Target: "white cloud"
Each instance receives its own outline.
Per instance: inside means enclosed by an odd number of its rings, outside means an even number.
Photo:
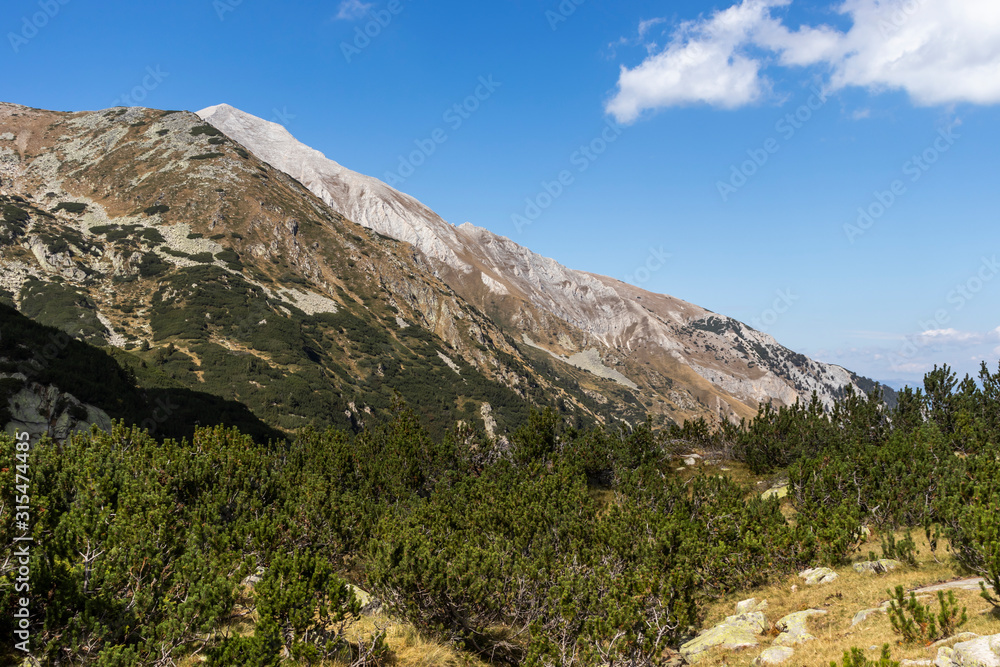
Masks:
[[[645,36],[649,29],[655,26],[666,22],[666,18],[652,18],[654,19],[644,20],[639,23],[638,29],[639,37],[641,38]]]
[[[952,328],[947,329],[927,330],[921,333],[916,337],[924,344],[948,344],[953,345],[976,344],[981,343],[987,338],[992,336],[992,332],[986,334],[960,331]]]
[[[616,117],[619,122],[633,122],[645,110],[695,103],[704,103],[724,108],[733,108],[752,103],[761,98],[768,86],[766,80],[759,76],[760,62],[738,50],[747,43],[753,28],[761,22],[771,5],[786,3],[790,0],[744,0],[741,4],[716,13],[706,20],[681,24],[669,45],[633,69],[621,68],[617,93],[607,105],[607,111]]]
[[[992,0],[911,0],[892,2],[872,0],[847,0],[840,10],[852,17],[854,25],[844,37],[846,55],[835,63],[830,85],[835,89],[850,86],[859,86],[876,90],[891,89],[905,90],[918,105],[932,105],[966,102],[989,105],[1000,101],[1000,4]]]
[[[902,380],[919,384],[924,374],[936,365],[947,364],[961,377],[967,373],[975,377],[979,373],[981,361],[986,361],[989,367],[995,368],[1000,357],[1000,347],[996,346],[1000,338],[1000,328],[987,331],[964,331],[952,328],[927,330],[917,334],[903,335],[880,332],[852,332],[856,337],[880,342],[869,345],[829,351],[824,351],[823,360],[842,365],[866,376],[882,380]]]
[[[987,0],[846,0],[834,9],[850,18],[852,25],[845,33],[828,26],[789,28],[771,12],[789,4],[791,0],[743,0],[730,8],[678,26],[668,47],[656,50],[635,68],[622,67],[616,93],[606,109],[621,122],[632,122],[644,111],[699,102],[722,108],[734,108],[758,102],[770,86],[764,71],[770,66],[795,67],[818,66],[828,78],[827,88],[834,91],[857,86],[873,91],[904,90],[917,105],[943,105],[964,102],[978,104],[1000,104],[1000,1]]]
[[[335,17],[336,20],[356,20],[365,17],[374,5],[371,3],[365,3],[360,0],[343,0],[339,6],[337,15]]]

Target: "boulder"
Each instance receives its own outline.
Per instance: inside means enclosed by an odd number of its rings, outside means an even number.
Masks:
[[[900,561],[889,559],[881,559],[874,561],[868,561],[855,563],[852,568],[859,573],[867,573],[878,574],[887,572],[893,570],[902,565]]]
[[[959,667],[1000,667],[1000,634],[989,636],[979,637],[970,641],[958,643],[953,646],[954,655],[953,659]]]
[[[48,434],[54,441],[65,441],[73,432],[89,430],[91,425],[95,424],[102,430],[111,430],[111,418],[101,410],[93,406],[84,404],[70,394],[61,392],[57,387],[31,383],[12,396],[8,400],[9,423],[0,425],[6,432],[26,431],[34,437]]]
[[[755,598],[751,598],[737,603],[736,608],[736,614],[738,615],[745,614],[757,611],[762,611],[766,609],[768,605],[767,600],[759,601]]]
[[[942,647],[943,646],[951,646],[958,643],[970,641],[979,637],[978,634],[970,632],[962,632],[950,637],[939,640],[931,644],[929,648],[933,649]]]
[[[788,660],[793,656],[794,652],[792,648],[781,646],[776,646],[764,650],[754,662],[754,665],[761,666],[782,664]]]
[[[376,614],[380,611],[382,606],[380,601],[374,599],[370,593],[352,584],[348,584],[348,588],[352,591],[355,597],[361,605],[361,613],[364,615],[372,615]]]
[[[784,616],[775,624],[780,633],[772,644],[779,646],[797,645],[816,638],[808,632],[807,621],[809,617],[828,614],[825,610],[811,609],[797,612]]]
[[[935,667],[1000,667],[1000,634],[990,636],[978,637],[969,641],[957,643],[952,647],[943,647],[939,649],[936,660],[934,662]]]
[[[952,590],[965,590],[980,591],[980,583],[985,583],[984,578],[970,578],[919,588],[912,591],[917,594],[926,593],[935,593],[939,591]]]
[[[852,620],[851,627],[855,626],[863,622],[876,613],[886,613],[886,608],[880,607],[878,608],[874,608],[862,610],[856,613]]]
[[[939,649],[936,658],[933,663],[935,667],[956,667],[957,663],[954,662],[954,650],[949,647],[943,647]]]
[[[807,585],[815,585],[829,583],[837,579],[839,575],[830,568],[823,567],[821,568],[808,569],[799,573],[798,576],[804,579]]]
[[[759,646],[758,636],[769,627],[766,617],[763,612],[757,611],[727,617],[723,622],[703,632],[695,638],[681,646],[680,651],[682,655],[688,663],[694,663],[701,659],[706,651],[717,647],[732,650],[737,650]]]
[[[786,484],[784,485],[778,486],[770,488],[762,493],[762,498],[769,498],[773,496],[779,499],[784,498],[788,495],[788,485]]]

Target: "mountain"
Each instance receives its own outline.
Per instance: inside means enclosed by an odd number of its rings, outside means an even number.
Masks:
[[[355,429],[392,411],[399,399],[419,412],[432,430],[440,433],[460,420],[500,434],[525,423],[530,405],[556,405],[577,424],[642,419],[640,402],[626,388],[550,359],[537,359],[535,351],[511,339],[491,318],[455,293],[413,247],[355,224],[288,175],[268,165],[192,113],[133,108],[65,114],[0,103],[0,300],[30,319],[111,354],[134,377],[129,394],[186,390],[248,408],[251,417],[284,434],[309,425]],[[247,416],[219,408],[197,415],[178,407],[162,412],[161,421],[208,420],[237,424]],[[2,402],[35,381],[6,361]],[[75,396],[80,404],[98,406],[94,385],[75,389],[67,377],[58,390]],[[135,423],[149,417],[136,407]]]
[[[829,406],[846,385],[872,385],[843,368],[811,360],[782,346],[771,337],[740,322],[670,296],[648,292],[614,279],[565,267],[485,229],[466,223],[456,228],[415,199],[374,178],[355,173],[296,140],[285,128],[223,104],[202,110],[198,115],[266,162],[297,179],[322,200],[349,219],[384,235],[412,244],[438,276],[459,295],[490,316],[525,349],[531,348],[615,382],[637,393],[645,410],[679,420],[691,417],[737,418],[752,415],[763,401],[787,405],[816,393]]]
[[[812,361],[745,325],[676,298],[648,292],[607,277],[570,269],[469,222],[455,228],[416,200],[372,178],[352,172],[296,141],[285,129],[223,105],[195,113],[134,108],[66,114],[0,103],[0,301],[31,319],[108,353],[129,380],[137,424],[148,418],[150,392],[195,392],[160,421],[218,419],[257,433],[282,434],[307,426],[357,429],[392,412],[400,399],[419,412],[435,433],[460,420],[500,435],[525,422],[530,406],[553,406],[575,425],[643,420],[730,419],[751,416],[763,401],[786,405],[815,392],[828,404],[849,384],[867,384],[845,369]],[[92,385],[75,391],[67,379],[53,385],[0,366],[0,407],[30,385],[34,397],[71,396],[81,406],[121,419],[129,410],[101,405]]]

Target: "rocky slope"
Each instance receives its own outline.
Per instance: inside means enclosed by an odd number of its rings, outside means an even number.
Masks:
[[[872,384],[840,367],[811,360],[778,344],[773,338],[746,325],[670,296],[651,293],[614,279],[568,268],[469,222],[455,228],[418,201],[376,179],[355,173],[299,142],[280,125],[262,120],[225,104],[198,111],[201,117],[268,163],[297,179],[343,216],[382,234],[414,245],[427,263],[455,292],[494,319],[522,345],[636,391],[644,410],[679,420],[691,417],[737,418],[752,415],[762,401],[788,405],[815,392],[828,405],[848,383],[867,390]]]
[[[193,114],[135,108],[63,114],[0,103],[0,300],[36,321],[117,353],[143,391],[188,389],[250,409],[258,420],[286,432],[311,424],[357,428],[401,397],[439,431],[461,419],[504,432],[524,421],[528,405],[559,404],[566,414],[582,422],[642,416],[627,388],[553,359],[534,359],[535,351],[511,339],[495,322],[440,279],[426,257],[411,246],[358,226],[283,172],[263,162]]]

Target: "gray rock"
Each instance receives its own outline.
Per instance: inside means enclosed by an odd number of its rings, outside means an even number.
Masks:
[[[807,585],[815,585],[829,583],[838,578],[838,574],[829,568],[822,567],[822,568],[807,569],[799,573],[798,576],[804,579]]]
[[[263,576],[266,571],[264,567],[258,567],[253,574],[246,577],[241,583],[244,586],[249,587],[253,587],[260,582]]]
[[[767,600],[759,601],[755,598],[751,598],[737,603],[736,608],[736,614],[738,615],[745,614],[757,611],[762,611],[766,609],[768,605]]]
[[[970,632],[963,632],[953,636],[939,640],[931,644],[929,648],[933,649],[942,647],[943,646],[951,646],[958,643],[970,641],[979,637],[978,634]]]
[[[4,426],[5,432],[26,431],[34,437],[48,435],[56,441],[63,441],[76,431],[88,431],[93,423],[103,430],[111,430],[111,420],[107,414],[95,407],[83,404],[72,395],[61,392],[56,387],[31,384],[9,398],[8,407],[11,417],[10,422]],[[81,419],[76,413],[81,413],[86,415]]]
[[[874,561],[866,561],[853,564],[853,569],[859,573],[864,573],[881,574],[893,570],[902,565],[900,561],[889,559],[881,559]]]
[[[360,588],[348,583],[348,588],[354,593],[355,597],[361,605],[361,613],[364,615],[372,615],[376,614],[380,611],[382,606],[381,602],[373,598],[371,594]]]
[[[935,667],[1000,667],[1000,634],[997,635],[978,637],[969,641],[957,643],[952,647],[943,647],[939,649],[936,660],[934,662]]]
[[[764,650],[754,662],[754,665],[762,666],[782,664],[791,658],[794,654],[794,650],[788,647],[782,646],[776,646]]]
[[[777,622],[776,626],[780,633],[775,639],[773,645],[780,646],[796,645],[816,639],[813,635],[809,633],[807,625],[808,619],[813,616],[826,615],[828,611],[822,610],[810,609],[786,615]]]
[[[932,666],[934,663],[930,660],[912,660],[904,659],[900,661],[900,667],[909,667],[928,666]]]
[[[953,590],[969,590],[980,591],[980,582],[985,582],[984,578],[972,578],[943,583],[916,589],[913,592],[918,594],[923,593],[934,593],[938,591]]]
[[[1000,634],[989,636],[979,637],[970,641],[955,644],[952,648],[954,652],[953,660],[960,667],[1000,667]]]
[[[943,647],[939,649],[936,658],[933,663],[935,667],[956,667],[957,664],[954,660],[954,650],[949,647]]]
[[[786,483],[785,485],[778,486],[770,488],[761,494],[763,499],[769,498],[773,496],[779,499],[786,497],[788,494],[789,487]]]
[[[721,623],[703,632],[695,638],[681,646],[680,651],[682,655],[688,663],[693,663],[703,658],[703,654],[710,649],[717,647],[732,650],[737,650],[759,646],[759,635],[769,627],[766,617],[763,612],[758,611],[728,617]]]
[[[887,608],[881,607],[877,608],[872,608],[859,611],[853,618],[851,625],[853,627],[863,622],[876,613],[885,613]]]

